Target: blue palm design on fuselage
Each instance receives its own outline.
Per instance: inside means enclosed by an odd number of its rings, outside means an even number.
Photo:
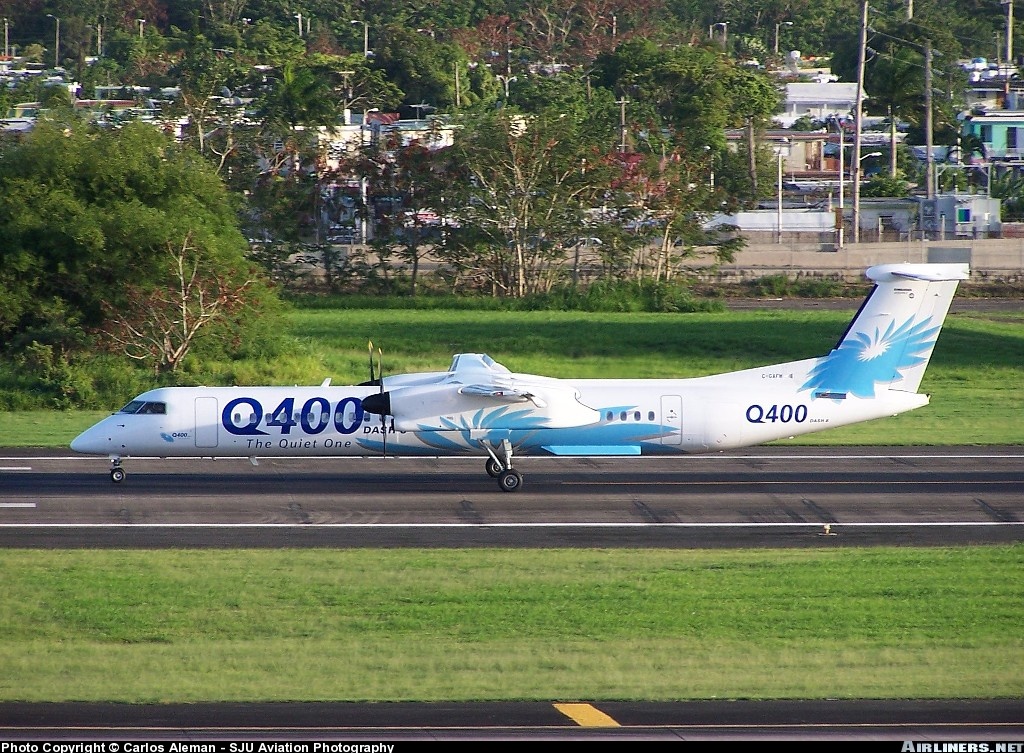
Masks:
[[[443,432],[426,427],[412,433],[425,447],[402,442],[401,437],[405,432],[389,436],[387,444],[388,449],[427,455],[439,450],[450,452],[467,452],[479,450],[481,440],[496,445],[506,437],[517,449],[538,447],[542,444],[601,445],[645,444],[670,434],[675,430],[659,423],[645,422],[600,422],[586,426],[544,430],[542,440],[536,436],[543,420],[531,415],[531,411],[506,408],[476,411],[471,420],[458,422],[444,421]],[[384,451],[384,442],[363,437],[358,443],[366,449]],[[602,409],[617,414],[623,410],[633,411],[636,406],[613,406]],[[481,436],[479,430],[487,431],[487,435]]]
[[[925,362],[936,340],[940,327],[931,326],[931,318],[915,323],[910,319],[897,327],[894,321],[882,333],[876,328],[873,334],[868,332],[855,332],[847,336],[838,347],[820,361],[811,371],[808,379],[800,389],[821,390],[833,393],[846,393],[861,398],[875,397],[875,384],[892,382],[903,378],[902,371]]]

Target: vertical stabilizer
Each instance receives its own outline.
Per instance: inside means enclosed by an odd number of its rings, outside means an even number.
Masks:
[[[906,263],[874,266],[867,270],[866,276],[875,282],[875,286],[834,350],[815,364],[802,388],[812,390],[817,396],[848,395],[863,398],[876,397],[876,392],[887,389],[916,394],[959,281],[969,278],[968,264],[916,264]]]

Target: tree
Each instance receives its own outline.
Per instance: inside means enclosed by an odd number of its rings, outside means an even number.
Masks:
[[[394,25],[387,25],[381,32],[379,43],[375,50],[374,66],[382,70],[389,81],[405,94],[404,105],[408,114],[413,114],[416,105],[428,104],[433,110],[460,107],[478,99],[478,95],[469,90],[466,73],[469,61],[459,45],[437,41],[426,33]]]
[[[902,48],[872,61],[868,69],[870,76],[864,84],[869,96],[866,103],[869,112],[884,114],[888,120],[890,141],[890,177],[895,178],[897,174],[897,123],[901,119],[919,123],[922,110],[923,66],[920,55],[913,51]]]
[[[566,241],[578,233],[583,213],[601,189],[608,185],[609,166],[601,160],[600,134],[589,121],[551,109],[526,117],[504,110],[481,117],[465,130],[454,148],[471,179],[468,194],[457,203],[463,208],[458,219],[463,226],[476,228],[472,233],[454,234],[452,247],[444,249],[449,255],[459,247],[489,261],[487,275],[496,292],[517,297],[548,289],[560,273]]]
[[[320,72],[305,64],[286,61],[270,89],[260,99],[260,110],[269,128],[273,130],[288,129],[293,135],[299,126],[311,129],[315,126],[333,127],[337,124],[339,115],[338,101],[334,94],[329,82]]]
[[[218,104],[229,85],[240,73],[239,69],[231,55],[215,51],[209,41],[200,36],[189,43],[175,69],[179,85],[180,94],[177,100],[189,118],[189,133],[195,141],[198,151],[203,154],[207,148],[207,133],[224,129],[225,114],[218,111]],[[230,149],[223,149],[218,156],[222,167]]]
[[[220,322],[230,331],[241,327],[240,315],[247,307],[246,291],[259,281],[254,275],[242,281],[232,280],[212,267],[190,232],[179,247],[167,244],[165,264],[160,265],[165,279],[156,287],[128,284],[127,305],[114,306],[104,301],[106,320],[100,330],[107,347],[121,351],[133,360],[152,362],[156,374],[176,372],[201,334]]]
[[[681,144],[695,151],[709,145],[717,149],[724,147],[724,128],[743,126],[753,119],[755,123],[766,123],[778,106],[779,90],[763,73],[739,67],[714,50],[695,47],[662,48],[647,40],[634,39],[621,45],[613,54],[600,56],[595,64],[594,77],[595,83],[628,99],[630,118],[650,130],[665,128],[672,130]],[[650,111],[654,122],[645,122],[644,117]]]
[[[136,123],[119,130],[96,130],[79,121],[42,122],[21,142],[4,145],[0,157],[0,350],[16,351],[37,342],[71,348],[80,344],[51,326],[54,311],[59,309],[61,318],[91,332],[102,331],[112,310],[128,310],[136,297],[166,286],[166,256],[168,247],[180,248],[190,238],[189,247],[202,249],[203,263],[198,273],[222,280],[224,285],[238,289],[253,277],[243,255],[247,246],[237,227],[234,204],[210,167],[191,149],[180,147],[149,124]],[[246,296],[256,313],[269,297],[263,284],[251,282]],[[243,323],[254,326],[259,317],[250,317]]]

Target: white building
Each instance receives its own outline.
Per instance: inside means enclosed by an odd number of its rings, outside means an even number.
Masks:
[[[774,117],[786,129],[802,117],[823,121],[832,116],[849,117],[856,104],[856,84],[835,82],[814,83],[799,82],[785,84],[785,99],[783,112]]]

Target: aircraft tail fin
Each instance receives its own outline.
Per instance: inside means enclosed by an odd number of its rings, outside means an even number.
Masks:
[[[866,398],[874,397],[877,389],[913,393],[917,392],[959,281],[969,278],[968,264],[922,264],[904,263],[873,266],[865,274],[876,284],[835,348],[813,366],[803,387],[819,395],[846,394]]]

